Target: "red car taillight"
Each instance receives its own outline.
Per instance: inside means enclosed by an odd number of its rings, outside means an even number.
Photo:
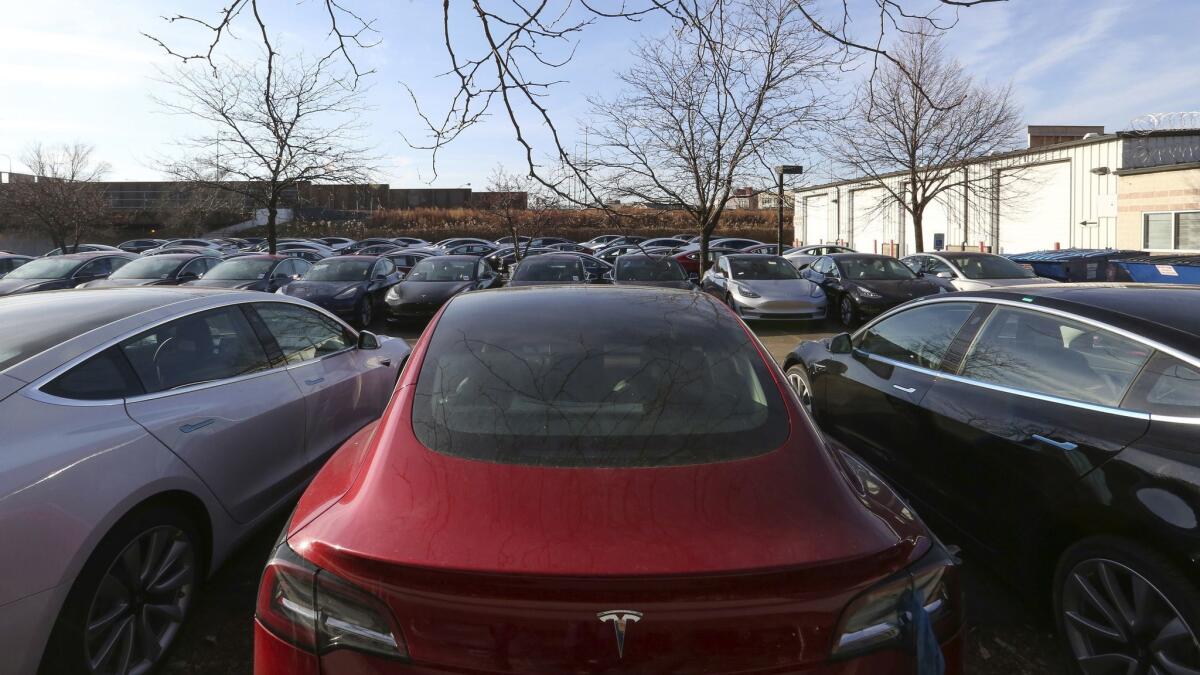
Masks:
[[[388,609],[379,599],[357,588],[327,571],[319,569],[292,551],[286,542],[281,542],[268,562],[261,581],[257,600],[256,615],[260,623],[278,637],[308,651],[321,654],[337,649],[351,649],[394,658],[407,658],[408,654],[403,636],[393,628]]]
[[[887,647],[910,647],[921,637],[914,634],[914,626],[920,625],[911,614],[919,605],[939,643],[943,643],[960,630],[962,622],[961,590],[958,575],[958,563],[937,543],[918,563],[860,594],[844,610],[834,642],[832,657],[844,658]]]

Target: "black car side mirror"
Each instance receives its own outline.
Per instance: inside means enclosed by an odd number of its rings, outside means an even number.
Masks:
[[[359,333],[357,348],[361,350],[375,350],[380,348],[380,343],[377,335],[369,331],[363,331]]]
[[[853,350],[853,345],[849,333],[842,333],[831,338],[829,349],[831,353],[838,354],[850,354]]]

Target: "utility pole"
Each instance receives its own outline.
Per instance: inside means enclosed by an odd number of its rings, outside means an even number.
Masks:
[[[777,215],[778,237],[778,245],[777,254],[782,255],[785,249],[784,240],[784,175],[799,175],[803,173],[803,167],[799,165],[780,165],[775,167],[777,179],[777,186],[778,190],[777,197]]]

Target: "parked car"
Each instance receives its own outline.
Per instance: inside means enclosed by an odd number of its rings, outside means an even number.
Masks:
[[[222,262],[220,258],[208,255],[196,254],[166,254],[137,258],[111,273],[108,277],[80,284],[78,288],[106,288],[140,286],[177,285],[198,279],[211,269]]]
[[[691,243],[685,240],[671,237],[660,237],[646,240],[638,243],[645,249],[665,247],[666,248],[676,248],[689,245],[687,244]]]
[[[179,247],[183,246],[205,248],[212,248],[223,254],[233,253],[237,251],[237,247],[232,244],[216,240],[194,238],[171,239],[163,246]]]
[[[484,256],[481,258],[494,270],[502,274],[508,273],[510,267],[516,260],[516,251],[512,248],[502,248],[492,253]],[[522,246],[520,252],[522,258],[551,253],[561,253],[553,249],[545,248],[527,248]]]
[[[1052,600],[1060,634],[1077,663],[1117,664],[1123,672],[1184,672],[1200,670],[1200,651],[1193,637],[1200,629],[1195,553],[1200,545],[1200,461],[1193,452],[1200,415],[1200,321],[1193,309],[1200,300],[1200,286],[1059,284],[990,289],[924,299],[889,312],[850,335],[803,343],[786,358],[787,376],[825,431],[862,455],[967,546],[1036,600]]]
[[[436,254],[429,252],[421,252],[401,248],[403,249],[396,249],[391,252],[383,255],[392,261],[396,267],[397,271],[403,276],[407,275],[413,266],[419,261]]]
[[[457,238],[444,239],[432,245],[435,247],[444,250],[465,244],[485,244],[493,247],[502,242],[492,242],[484,239],[469,237],[455,237]]]
[[[140,254],[141,257],[152,257],[162,255],[204,255],[217,259],[221,259],[227,255],[236,255],[241,252],[225,254],[218,248],[189,246],[164,245],[156,248],[147,250]]]
[[[330,236],[315,239],[314,241],[321,243],[329,247],[335,252],[339,252],[355,243],[355,240],[346,237]]]
[[[409,349],[404,341],[359,334],[323,311],[288,299],[254,293],[214,293],[176,287],[57,293],[51,298],[19,297],[0,299],[0,324],[15,329],[0,336],[0,412],[5,440],[0,485],[0,556],[5,581],[0,586],[0,641],[5,673],[146,673],[162,659],[195,605],[202,583],[240,541],[283,508],[287,509],[329,452],[381,414]]]
[[[617,285],[647,286],[688,290],[696,290],[695,286],[681,266],[673,258],[652,256],[641,254],[627,254],[616,259],[614,268],[610,274],[613,282]]]
[[[428,245],[431,242],[418,238],[402,236],[392,239],[398,244],[402,246],[413,247]]]
[[[395,251],[404,250],[405,247],[392,243],[371,245],[360,249],[353,255],[361,255],[374,256],[383,255]]]
[[[306,248],[293,248],[280,250],[277,254],[305,261],[311,264],[314,264],[331,256],[323,251],[316,249]]]
[[[500,248],[495,244],[469,242],[440,248],[444,255],[468,255],[480,257],[496,252]]]
[[[33,257],[9,253],[2,253],[0,256],[0,278],[2,278],[10,272],[19,267],[35,259]]]
[[[58,256],[66,254],[101,252],[119,252],[121,249],[111,246],[99,244],[80,244],[76,245],[70,245],[60,248],[56,248],[46,253],[41,257],[49,257]]]
[[[567,251],[565,253],[578,257],[582,263],[587,274],[593,283],[606,283],[610,281],[613,265],[585,252]],[[557,249],[550,249],[551,253]]]
[[[564,284],[585,284],[592,280],[586,272],[579,257],[566,253],[549,253],[528,258],[513,267],[508,284],[511,287]]]
[[[559,237],[535,237],[529,243],[534,247],[549,247],[559,245],[578,245],[571,241],[571,240]]]
[[[589,247],[573,243],[556,243],[554,244],[548,244],[546,248],[567,252],[572,252],[585,253],[590,255],[594,253],[594,250]]]
[[[611,264],[620,256],[632,253],[643,253],[646,249],[640,244],[622,243],[605,247],[597,251],[595,256],[600,259]]]
[[[864,319],[877,315],[895,306],[913,299],[947,291],[941,286],[930,279],[920,277],[898,260],[889,256],[857,253],[840,253],[822,257],[802,270],[800,275],[823,288],[829,308],[837,308],[837,315],[844,326],[853,327]]]
[[[578,242],[583,246],[596,250],[613,242],[621,238],[621,235],[599,235],[585,242]]]
[[[827,300],[821,286],[805,278],[783,257],[760,254],[729,254],[721,257],[706,273],[700,286],[703,290],[721,299],[742,318],[748,320],[822,320],[826,318]]]
[[[710,247],[719,248],[732,248],[740,250],[764,244],[761,242],[753,239],[741,238],[718,238],[710,241]]]
[[[139,253],[161,246],[167,242],[162,239],[136,239],[120,243],[117,247],[121,250],[133,253]]]
[[[302,242],[283,242],[278,244],[275,252],[280,253],[292,250],[314,251],[320,253],[322,258],[337,255],[333,249],[329,247],[319,243],[308,241]]]
[[[1034,272],[1003,256],[980,252],[943,252],[914,254],[901,259],[907,266],[918,274],[943,280],[947,290],[980,290],[991,287],[1022,285],[1033,283],[1057,283],[1052,280],[1039,278]]]
[[[774,255],[780,255],[778,244],[760,244],[742,249],[743,253]],[[795,250],[794,248],[788,248],[784,250],[783,255]]]
[[[695,248],[686,248],[673,254],[674,259],[679,263],[690,276],[694,275],[698,281],[701,268],[699,247]],[[724,255],[741,253],[740,249],[712,247],[708,249],[707,266],[710,267]]]
[[[386,294],[387,319],[400,320],[431,317],[451,298],[465,291],[489,288],[499,285],[500,277],[487,263],[484,259],[472,256],[432,256],[417,262],[401,282],[392,287]]]
[[[0,281],[0,296],[43,291],[68,289],[93,280],[102,279],[138,256],[118,250],[114,252],[98,252],[65,254],[31,260],[5,275]]]
[[[363,249],[371,246],[382,245],[391,245],[396,246],[401,245],[395,239],[378,237],[372,237],[360,240],[343,248],[339,253],[346,255],[354,255]]]
[[[370,326],[378,310],[382,309],[384,297],[390,289],[400,281],[401,276],[390,259],[376,256],[337,256],[316,263],[299,279],[280,288],[277,293],[299,298],[315,304],[363,328]]]
[[[957,563],[914,514],[867,466],[823,441],[774,366],[731,314],[707,295],[652,288],[541,287],[465,294],[453,299],[420,339],[384,418],[343,445],[309,487],[285,528],[262,576],[255,621],[256,673],[549,672],[726,672],[917,673],[913,644],[920,638],[924,671],[961,674],[963,629]],[[900,615],[910,610],[918,629],[902,628]]]
[[[223,261],[208,272],[199,280],[187,282],[187,286],[249,290],[273,293],[281,287],[298,279],[310,269],[311,263],[281,255],[260,254],[255,254],[240,256]]]
[[[840,253],[856,253],[854,249],[845,246],[828,244],[819,244],[799,247],[785,253],[784,257],[800,270],[822,256]]]

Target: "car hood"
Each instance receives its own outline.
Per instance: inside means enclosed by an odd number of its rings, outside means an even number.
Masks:
[[[910,299],[934,294],[939,292],[939,286],[932,281],[921,278],[916,279],[894,280],[852,280],[850,284],[866,288],[879,294],[889,301],[903,302]]]
[[[513,280],[508,283],[509,287],[537,286],[560,285],[576,285],[584,283],[583,280],[574,282],[561,281],[531,280]]]
[[[72,288],[71,279],[17,279],[5,278],[0,280],[0,296],[28,292]]]
[[[190,281],[183,285],[215,288],[246,289],[253,288],[261,284],[264,280],[248,279],[200,279],[198,280]]]
[[[696,290],[697,287],[689,281],[645,281],[623,280],[615,280],[614,285],[638,286],[668,288],[687,290]]]
[[[800,297],[809,297],[816,285],[806,279],[780,279],[778,280],[734,280],[733,285],[740,288],[746,289],[766,299],[790,299]]]
[[[91,281],[82,285],[83,288],[100,288],[123,287],[131,287],[157,285],[167,285],[173,282],[169,279],[130,279],[103,279]]]
[[[308,281],[300,280],[291,282],[284,287],[284,294],[311,301],[328,300],[350,288],[360,288],[364,282],[326,281]]]
[[[415,387],[407,383],[394,394],[389,417],[369,437],[344,448],[358,466],[350,471],[345,460],[331,459],[332,468],[309,492],[341,495],[318,506],[313,493],[297,508],[288,541],[335,569],[369,564],[506,574],[589,576],[647,576],[834,567],[846,574],[859,566],[899,569],[927,539],[925,527],[901,504],[888,507],[864,485],[798,414],[792,418],[792,434],[784,447],[753,458],[718,463],[659,468],[587,469],[513,465],[451,457],[426,449],[415,436],[410,419]],[[875,484],[875,495],[887,490]]]
[[[404,302],[438,302],[443,301],[472,286],[474,281],[466,281],[435,282],[419,281],[406,281],[401,282],[395,286],[397,297]]]

